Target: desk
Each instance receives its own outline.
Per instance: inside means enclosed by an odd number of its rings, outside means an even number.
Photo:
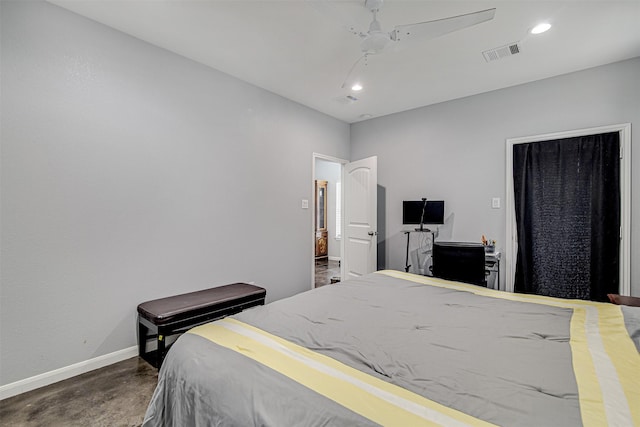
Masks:
[[[492,252],[485,252],[485,271],[487,276],[486,280],[488,288],[499,289],[500,283],[500,267],[501,251],[494,251]],[[431,244],[433,244],[435,238],[434,233],[430,230],[425,228],[424,230],[408,230],[403,232],[407,236],[405,265],[405,272],[408,272],[412,265],[409,263],[409,259],[410,237],[412,233],[431,233]],[[432,255],[432,250],[430,251]]]

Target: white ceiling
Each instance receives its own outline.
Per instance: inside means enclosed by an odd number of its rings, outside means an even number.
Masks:
[[[50,2],[196,61],[349,123],[393,113],[640,56],[640,0],[622,1],[524,1],[512,0],[490,1],[428,1],[387,0],[377,17],[384,30],[391,31],[394,26],[437,19],[496,7],[494,20],[431,40],[370,56],[366,66],[361,62],[352,75],[362,81],[365,89],[357,93],[341,87],[351,67],[360,56],[360,38],[348,32],[344,26],[354,24],[365,33],[372,18],[363,1],[295,0],[268,1],[220,0],[50,0]],[[482,55],[483,51],[512,43],[520,41],[522,53],[487,63]],[[540,20],[554,24],[550,31],[538,36],[530,35],[527,31]],[[351,94],[359,99],[349,102],[346,97]]]

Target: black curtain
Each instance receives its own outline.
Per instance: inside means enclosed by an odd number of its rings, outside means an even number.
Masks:
[[[619,293],[620,197],[620,145],[618,131],[604,134],[514,145],[513,156],[513,172],[518,243],[515,285],[515,291],[564,298],[574,298],[607,301],[607,293]]]

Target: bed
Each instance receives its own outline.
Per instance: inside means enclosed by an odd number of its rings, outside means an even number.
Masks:
[[[640,308],[509,293],[396,271],[386,270],[307,292],[195,328],[180,337],[168,353],[159,375],[158,385],[145,415],[144,426],[360,426],[383,425],[413,426],[426,425],[463,426],[640,426]]]

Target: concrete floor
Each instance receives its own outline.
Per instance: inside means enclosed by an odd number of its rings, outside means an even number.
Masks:
[[[157,370],[141,358],[135,357],[76,377],[0,401],[0,426],[46,426],[50,427],[97,426],[140,426],[149,402],[157,383]]]

